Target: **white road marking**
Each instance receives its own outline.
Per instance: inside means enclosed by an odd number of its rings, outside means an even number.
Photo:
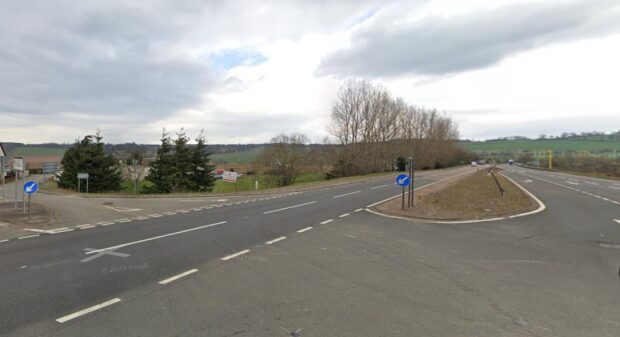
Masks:
[[[566,181],[566,183],[574,185],[579,185],[579,183],[572,181]]]
[[[350,215],[350,213],[345,213],[341,215],[338,216],[341,218],[345,217]]]
[[[141,240],[135,241],[114,246],[95,250],[89,251],[84,254],[90,254],[97,253],[102,251],[118,249],[119,248],[133,245],[146,242],[163,238],[176,235],[185,233],[197,230],[216,226],[227,223],[227,221],[223,221],[211,224],[192,228],[188,229],[167,234],[157,236]]]
[[[216,201],[221,202],[225,202],[229,200],[227,199],[219,199]]]
[[[131,220],[129,219],[117,219],[116,222],[120,223],[124,223],[131,222]]]
[[[455,175],[446,177],[428,184],[414,188],[414,190],[418,190],[438,183],[442,181],[447,179],[456,177],[465,174],[469,174],[472,172],[470,171],[466,171]],[[368,208],[373,207],[384,202],[394,199],[401,196],[400,192],[399,194],[374,203],[367,206],[366,207]]]
[[[52,230],[48,233],[53,234],[57,234],[67,232],[74,231],[74,229],[70,228],[66,228],[68,229],[62,229]]]
[[[335,196],[332,198],[339,198],[350,195],[360,193],[363,191],[355,191],[353,192],[347,193]]]
[[[122,300],[118,298],[114,298],[114,299],[109,300],[91,307],[81,310],[69,315],[57,319],[55,320],[59,323],[63,323],[73,319],[81,316],[95,311],[111,305],[117,303],[121,301]]]
[[[595,186],[599,186],[599,184],[597,183],[592,182],[588,181],[583,182],[586,184],[594,185]]]
[[[620,219],[613,219],[614,221],[620,224]]]
[[[297,231],[298,233],[302,233],[306,231],[310,230],[314,227],[309,226],[311,227],[307,227],[303,229]]]
[[[3,239],[5,240],[0,240],[0,243],[4,242],[8,242],[10,240],[6,239]]]
[[[620,249],[620,245],[614,244],[599,243],[600,246],[605,248]]]
[[[320,223],[320,224],[325,225],[323,224],[327,224],[334,221],[333,219],[329,219],[327,220],[326,220]]]
[[[355,210],[354,211],[354,212],[358,212],[363,211],[363,208],[359,208]]]
[[[82,230],[86,229],[93,228],[96,226],[92,225],[86,225],[88,226],[83,225],[78,228]]]
[[[172,212],[168,211],[167,212],[163,212],[162,214],[167,215],[176,215],[176,212]]]
[[[266,244],[270,245],[272,244],[283,240],[286,239],[286,236],[282,236],[280,237],[270,241],[266,242]]]
[[[244,250],[239,252],[238,252],[228,256],[222,258],[224,261],[232,259],[239,256],[250,252],[250,250]]]
[[[263,214],[268,214],[281,211],[290,209],[304,206],[316,203],[318,201],[312,201],[310,202],[304,203],[296,205],[286,207],[270,211],[263,212]]]
[[[385,184],[387,185],[382,185],[369,188],[372,190],[373,189],[377,189],[389,186],[390,185]]]
[[[158,218],[163,216],[160,214],[151,214],[149,215],[147,216],[149,217],[154,218]]]
[[[358,238],[356,236],[348,234],[342,234],[345,236],[352,238]]]
[[[103,206],[109,209],[111,209],[118,212],[131,212],[140,211],[143,209],[135,208],[130,208],[115,206]]]
[[[197,269],[192,269],[190,270],[171,277],[158,282],[160,285],[164,285],[171,282],[186,276],[196,272],[199,270]]]
[[[85,224],[81,225],[76,225],[75,227],[79,228],[86,227],[94,226],[91,224]]]
[[[620,187],[612,186],[607,186],[610,188],[620,190]]]
[[[40,236],[40,234],[34,234],[36,235],[32,235],[26,236],[18,237],[19,240],[31,238]]]
[[[148,216],[137,216],[139,217],[135,217],[134,219],[139,220],[144,220],[148,219]]]

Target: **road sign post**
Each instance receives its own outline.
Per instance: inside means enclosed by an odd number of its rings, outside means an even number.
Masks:
[[[400,186],[402,187],[402,204],[401,209],[404,210],[405,208],[405,187],[409,186],[411,181],[409,175],[405,174],[400,174],[400,175],[396,177],[396,183]]]
[[[19,172],[23,172],[24,170],[24,162],[22,157],[14,157],[13,162],[13,171],[15,172],[15,176],[14,180],[15,188],[14,186],[15,193],[14,208],[17,209],[18,205],[18,192],[17,192],[19,184],[19,176],[20,176]]]
[[[2,198],[3,202],[4,202],[6,198],[5,191],[5,177],[6,173],[5,158],[7,157],[1,156],[0,159],[0,171],[2,183]]]
[[[28,218],[30,221],[31,217],[31,195],[37,192],[38,190],[38,183],[35,181],[29,181],[24,183],[23,188],[23,192],[27,194],[28,194]]]
[[[81,193],[81,180],[84,179],[86,180],[86,193],[88,193],[89,188],[88,183],[89,185],[89,173],[79,173],[77,174],[78,184],[78,193]]]

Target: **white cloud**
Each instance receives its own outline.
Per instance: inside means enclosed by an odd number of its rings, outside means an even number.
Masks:
[[[461,126],[462,137],[479,138],[518,134],[531,135],[568,131],[601,130],[610,131],[617,127],[619,105],[614,98],[619,69],[620,35],[614,35],[613,11],[597,11],[616,6],[607,0],[557,2],[425,0],[415,1],[297,1],[287,2],[255,1],[209,2],[197,1],[62,1],[50,3],[7,2],[0,5],[0,93],[0,140],[30,142],[69,141],[100,128],[109,142],[158,142],[162,126],[174,131],[184,126],[192,136],[203,129],[211,143],[264,142],[279,132],[305,132],[316,142],[325,136],[332,103],[342,79],[330,76],[316,77],[316,69],[343,77],[366,76],[384,84],[390,91],[412,103],[450,111]],[[418,33],[444,32],[445,40],[436,37],[423,46],[411,45],[412,24]],[[360,47],[360,39],[378,36],[385,41],[369,50]],[[513,30],[516,16],[537,26]],[[401,51],[403,56],[392,62],[381,62],[383,55],[394,55]],[[480,19],[497,23],[500,30],[479,24]],[[506,14],[516,7],[521,13],[505,21]],[[484,44],[476,54],[469,49],[475,42]],[[507,33],[524,32],[517,38]]]

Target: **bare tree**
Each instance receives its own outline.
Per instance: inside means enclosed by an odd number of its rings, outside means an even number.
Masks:
[[[271,139],[270,144],[264,148],[259,157],[259,162],[270,168],[268,173],[274,176],[281,186],[293,184],[298,174],[299,166],[302,162],[307,151],[307,146],[309,139],[306,135],[298,133],[294,133],[289,135],[281,134]]]
[[[457,126],[446,114],[433,109],[408,105],[403,99],[393,97],[384,87],[365,80],[347,80],[340,89],[337,98],[332,107],[332,123],[329,130],[339,142],[338,156],[334,166],[339,175],[354,175],[392,169],[396,158],[400,155],[407,157],[413,155],[420,167],[440,167],[454,161],[452,157],[463,153],[454,150],[458,132]]]

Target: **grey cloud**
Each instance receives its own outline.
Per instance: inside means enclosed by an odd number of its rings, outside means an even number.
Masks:
[[[0,15],[0,42],[3,47],[0,51],[0,88],[3,98],[0,104],[0,111],[46,115],[51,117],[60,112],[76,112],[87,114],[132,115],[139,119],[160,117],[181,108],[190,106],[200,101],[200,96],[212,83],[206,66],[193,60],[168,57],[165,51],[183,32],[183,27],[167,23],[162,12],[155,16],[136,8],[107,8],[87,7],[82,4],[66,2],[53,2],[56,6],[30,4],[40,10],[28,11],[28,4],[21,7],[14,7]],[[174,11],[169,17],[173,22],[175,17]]]
[[[436,75],[451,74],[490,66],[513,54],[556,42],[590,37],[617,31],[620,26],[618,1],[600,0],[581,0],[577,1],[535,3],[525,2],[490,10],[480,11],[454,17],[429,17],[413,22],[392,22],[393,17],[380,17],[374,22],[353,34],[351,48],[335,51],[324,58],[315,72],[318,76],[333,75],[340,77],[356,76],[387,77],[409,74]]]

